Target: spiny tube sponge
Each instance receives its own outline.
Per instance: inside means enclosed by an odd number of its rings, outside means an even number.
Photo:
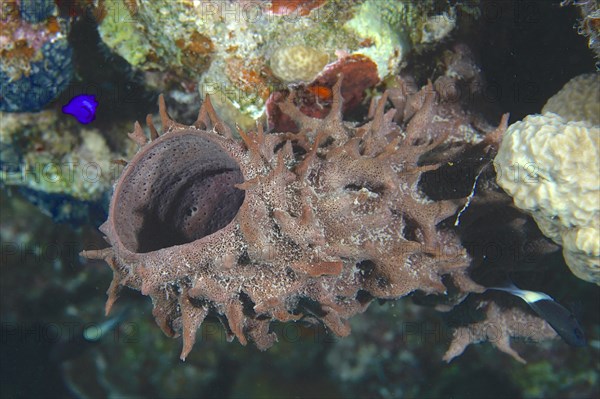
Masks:
[[[230,339],[237,338],[243,345],[252,340],[261,350],[272,346],[277,336],[269,329],[272,321],[304,320],[322,323],[339,337],[349,334],[348,317],[365,310],[373,298],[394,299],[418,290],[430,294],[447,292],[441,276],[446,276],[463,293],[482,290],[465,273],[471,261],[453,228],[439,224],[465,203],[465,199],[431,200],[418,188],[421,175],[448,162],[445,158],[434,164],[418,163],[422,156],[444,145],[453,124],[436,122],[435,93],[431,84],[418,95],[424,101],[404,129],[394,122],[395,109],[384,113],[387,94],[379,103],[371,121],[359,127],[341,121],[341,78],[333,89],[334,100],[331,111],[323,120],[302,115],[290,98],[279,106],[299,125],[299,133],[265,134],[260,127],[256,133],[239,131],[242,140],[235,140],[230,130],[216,116],[209,100],[205,101],[193,126],[180,125],[169,118],[162,97],[159,104],[164,134],[159,135],[148,116],[151,142],[137,123],[131,136],[141,147],[116,183],[107,222],[100,227],[112,247],[83,253],[86,257],[105,259],[115,272],[105,310],[110,310],[122,286],[128,286],[152,297],[156,321],[168,336],[183,336],[182,360],[190,353],[198,327],[209,314],[220,319]]]
[[[563,247],[565,261],[575,275],[584,280],[600,284],[600,126],[591,124],[599,118],[593,108],[600,108],[598,77],[593,75],[585,75],[571,80],[564,88],[547,102],[544,115],[529,115],[522,121],[515,123],[508,128],[494,162],[498,184],[513,197],[516,206],[531,214],[544,234]]]
[[[510,337],[523,337],[537,341],[555,338],[556,334],[549,324],[534,315],[519,308],[502,308],[494,302],[483,300],[478,303],[478,308],[485,312],[485,318],[479,322],[458,326],[453,332],[453,338],[451,344],[443,358],[447,362],[462,354],[467,347],[474,343],[488,341],[499,350],[511,356],[516,360],[522,363],[527,363],[510,345]]]

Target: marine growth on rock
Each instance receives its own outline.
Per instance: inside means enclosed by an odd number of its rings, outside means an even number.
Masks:
[[[51,1],[17,1],[13,2],[3,2],[0,11],[0,111],[9,112],[37,112],[60,95],[70,82],[73,75],[72,50],[67,40],[67,29],[66,22],[56,16],[56,8]]]

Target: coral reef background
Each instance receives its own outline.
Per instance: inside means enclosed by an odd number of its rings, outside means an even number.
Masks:
[[[472,346],[449,364],[441,360],[452,338],[452,328],[472,314],[469,301],[457,312],[442,314],[434,310],[429,297],[418,293],[399,301],[378,302],[350,320],[351,335],[338,339],[322,326],[274,323],[279,342],[267,351],[227,342],[227,335],[217,320],[207,320],[199,331],[195,346],[184,363],[178,361],[182,342],[165,337],[155,325],[151,302],[134,290],[123,290],[117,309],[131,309],[115,328],[102,332],[105,292],[113,275],[102,261],[86,261],[78,255],[81,250],[107,246],[96,228],[106,218],[111,186],[123,167],[111,159],[130,159],[137,148],[126,136],[134,122],[156,112],[157,87],[166,94],[173,119],[191,123],[201,101],[195,92],[157,82],[155,72],[136,69],[103,41],[96,27],[101,14],[90,0],[46,2],[36,12],[21,12],[28,32],[52,29],[55,56],[64,66],[31,62],[31,83],[37,76],[56,80],[56,90],[30,104],[20,88],[3,84],[10,79],[1,74],[2,95],[12,99],[3,110],[20,111],[0,114],[0,218],[0,397],[278,397],[334,397],[589,398],[600,396],[600,292],[597,286],[578,279],[569,272],[559,251],[540,258],[523,257],[513,246],[524,227],[508,232],[508,241],[491,241],[481,257],[513,274],[518,285],[549,293],[574,310],[588,336],[589,346],[575,349],[558,340],[530,343],[523,337],[512,344],[529,363],[523,365],[487,344]],[[485,77],[483,111],[491,121],[498,121],[501,113],[510,111],[511,123],[541,111],[546,101],[574,76],[594,71],[595,60],[586,39],[573,28],[581,17],[577,7],[560,7],[560,1],[482,1],[466,1],[456,30],[437,46],[410,53],[401,69],[421,86],[441,75],[449,53],[459,42],[469,47]],[[75,93],[94,90],[101,102],[96,122],[84,128],[60,113],[60,109]],[[64,165],[98,165],[106,174],[92,178],[71,177]],[[344,117],[354,121],[365,121],[368,103],[359,101],[356,109]],[[95,330],[103,338],[95,343],[77,341],[82,328]],[[2,0],[3,12],[17,5],[34,2]],[[165,75],[176,82],[189,65]],[[41,45],[38,57],[48,57],[48,46]],[[62,78],[73,73],[68,87],[63,87]],[[598,29],[589,16],[585,26]],[[124,1],[124,6],[134,7],[138,1]],[[325,89],[307,85],[307,92]],[[95,166],[86,166],[92,177]]]

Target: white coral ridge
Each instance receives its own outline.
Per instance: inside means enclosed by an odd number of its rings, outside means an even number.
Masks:
[[[594,125],[600,125],[600,74],[595,73],[580,75],[572,79],[557,93],[548,100],[542,110],[542,115],[551,112],[560,115],[570,121],[586,121]]]
[[[544,234],[563,247],[563,255],[572,272],[580,278],[600,285],[600,126],[588,120],[581,120],[583,113],[572,113],[577,104],[561,105],[552,97],[544,109],[550,108],[565,113],[561,116],[550,111],[540,115],[531,115],[513,124],[507,130],[494,163],[498,183],[514,200],[515,205],[531,214]],[[568,101],[578,101],[580,109],[590,102],[596,101],[596,106],[600,106],[595,98],[564,94],[569,86],[574,87],[572,79],[555,97],[561,96]],[[599,94],[586,88],[588,95],[594,97]]]

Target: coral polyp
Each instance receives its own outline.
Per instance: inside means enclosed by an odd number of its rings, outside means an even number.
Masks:
[[[130,135],[141,147],[116,183],[107,222],[100,227],[111,247],[103,250],[83,252],[86,257],[105,259],[115,272],[105,310],[109,312],[122,286],[132,287],[153,299],[155,320],[168,336],[183,336],[182,360],[194,345],[196,330],[209,314],[221,320],[231,340],[236,337],[243,345],[252,340],[260,350],[270,347],[277,339],[269,323],[302,319],[323,324],[339,337],[351,332],[346,319],[365,310],[373,298],[397,299],[416,290],[441,294],[447,292],[441,276],[447,275],[462,292],[481,291],[465,272],[471,261],[455,231],[440,225],[466,203],[463,199],[431,200],[418,188],[421,174],[437,169],[453,151],[437,150],[448,147],[450,124],[435,122],[436,94],[431,84],[418,93],[421,104],[404,128],[394,122],[395,108],[385,112],[387,94],[380,100],[369,122],[359,127],[342,121],[341,78],[334,87],[331,112],[323,120],[306,116],[295,107],[292,94],[279,107],[299,126],[299,133],[266,134],[259,125],[256,132],[239,131],[240,141],[217,117],[208,99],[204,102],[196,122],[189,127],[170,120],[162,97],[159,102],[163,134],[159,135],[149,116],[150,141],[138,123]],[[435,163],[420,163],[423,154],[435,153]]]

